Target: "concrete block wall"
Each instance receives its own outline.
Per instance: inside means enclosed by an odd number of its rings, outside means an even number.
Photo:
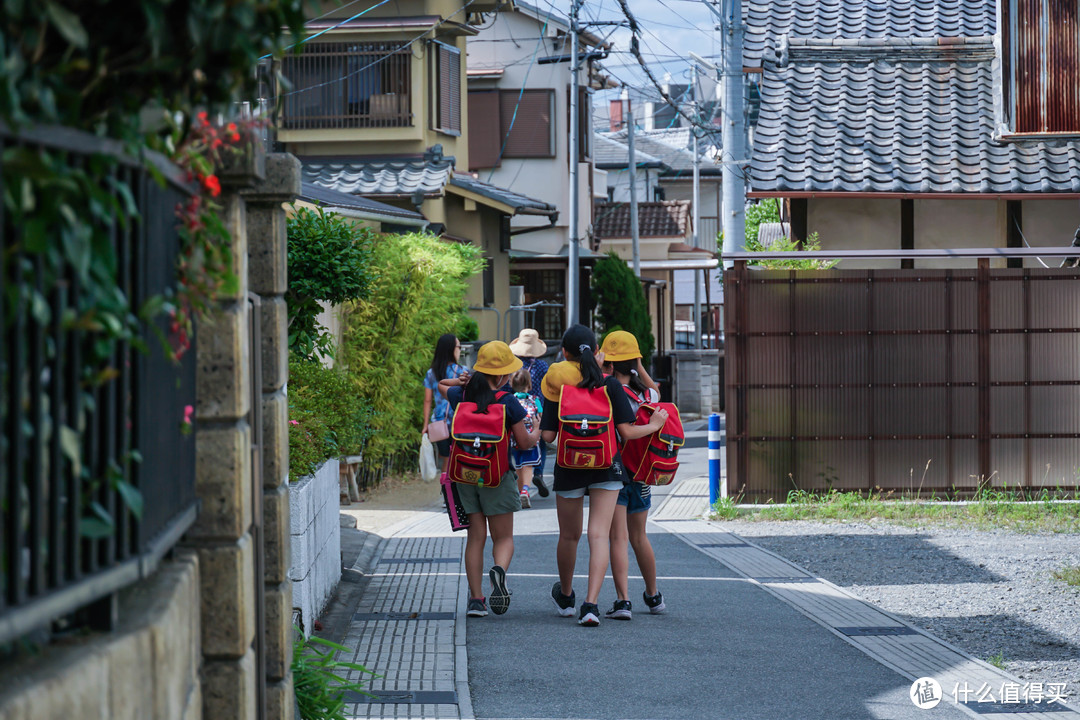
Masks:
[[[673,359],[673,376],[674,388],[672,398],[683,416],[697,416],[704,417],[714,412],[719,412],[719,393],[718,376],[719,350],[678,350],[669,352]]]
[[[180,550],[174,560],[164,562],[152,576],[119,593],[119,626],[111,633],[89,633],[50,645],[21,665],[14,674],[8,672],[0,686],[0,718],[15,720],[66,720],[73,717],[88,720],[201,720],[204,716],[200,669],[203,663],[200,626],[200,569],[197,554]]]
[[[291,669],[293,634],[291,614],[295,590],[289,575],[291,560],[291,527],[288,482],[288,409],[287,394],[288,360],[287,311],[284,295],[287,289],[287,220],[283,205],[294,200],[301,191],[301,165],[296,157],[284,152],[266,155],[264,178],[244,192],[248,239],[247,254],[249,290],[260,297],[261,363],[262,376],[259,388],[262,406],[262,453],[265,636],[267,712],[269,719],[293,720],[294,708]],[[335,522],[336,526],[336,473],[335,469]]]
[[[314,475],[300,479],[289,486],[291,539],[291,564],[289,576],[293,583],[293,607],[300,610],[305,635],[310,635],[313,623],[325,607],[341,577],[338,459],[325,462]]]

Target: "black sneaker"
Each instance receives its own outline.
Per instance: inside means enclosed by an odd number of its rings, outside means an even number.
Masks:
[[[506,577],[505,570],[500,566],[494,564],[489,573],[492,589],[489,599],[490,610],[497,615],[504,614],[508,609],[510,602],[510,592],[506,587],[505,581]]]
[[[657,595],[651,596],[643,592],[643,599],[651,614],[661,614],[667,609],[662,595],[658,590]]]
[[[579,613],[578,624],[587,627],[594,627],[600,624],[599,614],[600,612],[598,606],[593,603],[583,602]]]
[[[485,617],[488,613],[488,609],[484,598],[470,598],[467,607],[467,617]]]
[[[631,602],[627,600],[616,600],[613,605],[612,609],[605,613],[605,617],[611,619],[628,620],[632,620]]]
[[[536,487],[540,497],[548,497],[550,493],[549,489],[541,476],[533,476],[533,483]]]
[[[575,595],[573,590],[569,596],[562,594],[561,589],[561,583],[557,581],[552,587],[551,593],[551,597],[557,608],[558,614],[562,617],[572,617],[574,613],[575,599]]]

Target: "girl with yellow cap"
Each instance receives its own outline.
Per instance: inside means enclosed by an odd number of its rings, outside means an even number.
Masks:
[[[628,479],[617,452],[611,467],[599,469],[571,469],[555,464],[553,476],[559,531],[557,554],[559,581],[552,587],[551,596],[560,617],[574,616],[575,595],[572,587],[578,544],[582,532],[584,496],[588,490],[590,506],[588,526],[589,562],[587,593],[579,612],[578,623],[584,626],[598,626],[600,615],[597,600],[608,568],[610,528],[619,492]],[[594,333],[583,325],[573,325],[563,336],[562,353],[566,360],[551,366],[542,383],[545,402],[540,427],[544,442],[555,442],[559,436],[559,401],[563,384],[592,389],[604,388],[612,407],[612,420],[623,441],[648,435],[663,427],[667,413],[657,412],[649,425],[634,425],[634,415],[622,386],[613,378],[603,376],[595,355],[598,349]]]
[[[504,614],[510,605],[510,592],[506,586],[506,573],[514,552],[513,529],[513,513],[521,508],[515,475],[512,470],[504,474],[496,488],[461,483],[458,488],[461,503],[469,517],[465,554],[466,573],[470,596],[466,612],[469,617],[482,617],[488,615],[488,605],[494,614]],[[440,384],[453,411],[461,401],[477,403],[480,412],[485,412],[490,404],[504,404],[507,429],[522,451],[534,447],[540,436],[540,428],[536,427],[530,433],[525,426],[526,412],[512,392],[504,392],[509,377],[523,365],[504,342],[494,341],[483,345],[479,350],[471,378],[467,382],[462,378],[447,379]],[[492,588],[489,599],[482,595],[482,574],[485,545],[488,531],[492,538],[494,564],[489,573]]]
[[[648,512],[651,507],[651,488],[643,483],[631,482],[621,488],[612,521],[610,535],[611,569],[617,596],[611,610],[605,613],[606,618],[628,620],[632,619],[632,605],[629,599],[628,577],[629,567],[628,543],[632,546],[645,584],[643,599],[652,614],[662,613],[666,608],[662,595],[657,587],[655,554],[646,532]],[[635,415],[641,404],[659,402],[658,388],[642,365],[640,351],[636,337],[627,331],[613,331],[606,336],[601,349],[605,371],[613,375],[623,387]]]

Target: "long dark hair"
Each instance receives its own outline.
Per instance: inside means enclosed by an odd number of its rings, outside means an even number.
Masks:
[[[604,382],[603,374],[595,358],[594,354],[597,348],[596,338],[593,332],[583,325],[575,324],[570,327],[563,336],[562,343],[563,350],[567,356],[579,362],[582,380],[577,387],[588,389],[595,389],[603,386]]]
[[[496,403],[497,401],[494,391],[490,388],[489,375],[482,372],[474,371],[463,391],[462,400],[475,403],[478,407],[478,411],[482,413],[486,413],[489,405]]]
[[[431,367],[434,377],[436,383],[446,379],[445,375],[449,365],[454,362],[454,355],[458,342],[454,334],[448,333],[441,336],[437,341],[433,361]]]
[[[615,372],[621,375],[625,375],[629,377],[628,386],[640,397],[647,399],[646,395],[647,389],[637,374],[637,369],[638,359],[613,362],[612,367]]]

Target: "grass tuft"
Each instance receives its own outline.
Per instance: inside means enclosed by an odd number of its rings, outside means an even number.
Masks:
[[[1006,661],[1002,651],[999,652],[986,658],[986,662],[1000,669],[1005,670],[1006,668]]]
[[[1074,565],[1068,565],[1053,573],[1053,577],[1071,586],[1080,586],[1080,566]]]

